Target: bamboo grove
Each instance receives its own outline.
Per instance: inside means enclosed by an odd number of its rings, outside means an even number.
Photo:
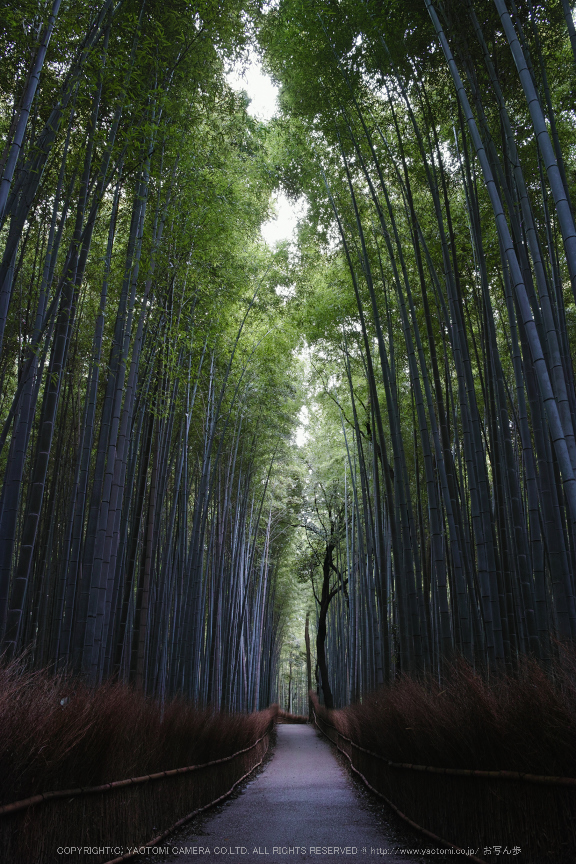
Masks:
[[[574,340],[576,239],[571,198],[574,194],[574,26],[569,3],[495,0],[417,3],[285,3],[269,11],[259,35],[268,67],[279,82],[286,131],[284,181],[295,195],[305,193],[310,202],[307,230],[302,232],[301,289],[307,330],[312,344],[317,399],[323,402],[324,423],[340,426],[346,449],[342,462],[310,484],[309,573],[315,579],[321,644],[318,659],[325,703],[345,704],[399,673],[442,675],[444,664],[458,656],[484,670],[512,669],[522,654],[549,663],[559,642],[575,638],[576,553]]]
[[[0,93],[0,636],[6,656],[25,655],[32,666],[71,669],[93,684],[115,676],[161,698],[180,692],[198,703],[245,710],[262,708],[280,691],[300,706],[312,678],[312,650],[304,658],[288,624],[290,584],[312,585],[305,640],[316,612],[316,662],[326,705],[349,703],[402,673],[439,676],[458,657],[489,673],[513,669],[526,654],[549,666],[560,646],[576,637],[576,397],[573,359],[576,336],[576,230],[574,225],[576,36],[569,0],[424,0],[414,3],[332,0],[160,2],[156,0],[23,0],[2,6]],[[245,97],[227,86],[224,69],[256,43],[280,91],[280,111],[267,125],[249,116]],[[258,235],[274,189],[308,201],[296,248],[269,251]],[[312,419],[303,448],[291,439],[305,388]]]
[[[3,4],[2,134],[0,343],[1,492],[0,517],[0,623],[3,651],[10,657],[24,652],[31,666],[73,670],[93,684],[113,675],[163,699],[178,692],[198,702],[251,711],[271,702],[281,632],[276,582],[278,554],[285,542],[284,508],[273,489],[272,467],[284,458],[294,394],[290,376],[291,336],[280,324],[273,263],[259,238],[259,228],[268,211],[272,172],[267,167],[263,127],[246,113],[246,99],[225,84],[224,61],[243,49],[245,4],[128,2],[24,3]]]

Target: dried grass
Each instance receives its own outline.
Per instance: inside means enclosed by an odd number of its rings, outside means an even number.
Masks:
[[[304,724],[309,722],[307,716],[303,715],[298,715],[290,713],[281,709],[277,709],[277,718],[276,722],[282,724]]]
[[[362,704],[351,706],[333,715],[332,720],[357,743],[394,761],[443,767],[483,770],[507,770],[538,774],[576,777],[576,654],[565,650],[548,675],[535,661],[524,659],[516,672],[488,681],[463,662],[453,664],[440,684],[432,679],[418,681],[406,676],[366,698]]]
[[[487,679],[462,662],[455,663],[447,672],[441,685],[433,679],[417,680],[405,676],[353,706],[337,711],[327,711],[312,697],[317,715],[331,726],[324,727],[326,734],[343,749],[366,781],[418,825],[463,848],[479,849],[480,858],[493,864],[500,860],[500,849],[522,849],[514,860],[524,864],[572,864],[576,859],[576,787],[531,783],[520,780],[443,774],[394,767],[350,745],[332,726],[357,744],[395,763],[487,771],[509,771],[548,776],[576,777],[576,650],[562,646],[558,658],[546,672],[535,662],[525,658],[514,673]]]
[[[0,664],[0,804],[6,804],[41,792],[97,785],[112,781],[205,762],[224,757],[252,744],[266,729],[270,721],[270,711],[247,715],[229,715],[198,709],[177,698],[167,703],[162,711],[158,703],[127,686],[110,682],[93,689],[72,678],[43,671],[29,672],[21,661]]]

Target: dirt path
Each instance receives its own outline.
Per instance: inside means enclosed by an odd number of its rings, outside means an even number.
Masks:
[[[259,775],[248,784],[241,795],[204,820],[201,834],[182,835],[162,845],[177,854],[160,860],[189,864],[193,862],[235,862],[242,864],[293,864],[299,861],[329,863],[351,861],[366,864],[379,860],[388,864],[415,864],[433,859],[417,851],[431,848],[425,839],[394,829],[377,816],[367,798],[359,792],[333,754],[329,745],[308,725],[281,725],[273,758]]]

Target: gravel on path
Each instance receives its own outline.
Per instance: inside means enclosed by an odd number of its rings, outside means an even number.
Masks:
[[[395,832],[379,821],[363,795],[359,794],[348,773],[335,757],[329,745],[309,725],[280,725],[277,729],[277,743],[273,757],[259,774],[246,785],[241,795],[220,808],[218,812],[203,819],[201,834],[181,833],[176,840],[168,838],[161,846],[171,853],[168,857],[146,856],[155,860],[180,864],[232,864],[294,864],[298,862],[374,864],[377,860],[387,864],[418,864],[423,861],[446,860],[445,851],[416,836],[404,843],[395,837]],[[425,854],[426,850],[433,850],[431,858]]]

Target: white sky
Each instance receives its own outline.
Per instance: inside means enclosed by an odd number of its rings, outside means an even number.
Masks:
[[[231,70],[226,76],[228,83],[234,90],[245,90],[251,101],[248,110],[251,115],[265,122],[269,121],[278,109],[277,95],[279,90],[272,82],[270,78],[263,73],[256,54],[252,52],[247,66],[242,73],[237,69]],[[276,217],[262,224],[261,233],[264,240],[271,248],[275,243],[287,240],[294,243],[298,218],[304,216],[306,211],[306,202],[304,198],[295,203],[291,202],[281,190],[273,199]],[[303,446],[308,438],[309,411],[304,405],[299,414],[299,422],[295,436],[297,446]]]
[[[278,89],[269,77],[264,74],[256,54],[251,51],[248,63],[243,71],[237,68],[231,70],[226,76],[228,83],[234,90],[245,90],[251,101],[248,110],[251,115],[265,122],[269,121],[274,115],[278,109],[277,99]],[[264,240],[270,246],[285,240],[294,241],[298,218],[304,215],[306,207],[305,201],[301,200],[295,204],[289,201],[282,191],[273,198],[277,217],[262,224],[261,233]]]
[[[296,430],[295,438],[297,446],[300,447],[304,446],[309,437],[308,427],[309,421],[309,410],[305,404],[301,409],[298,416],[299,424]]]
[[[263,238],[269,246],[273,246],[277,242],[285,240],[294,241],[298,218],[304,217],[306,210],[306,202],[302,197],[295,203],[290,201],[281,190],[274,198],[274,205],[276,213],[276,218],[263,223],[261,227],[261,233]]]
[[[251,101],[248,111],[251,115],[263,121],[269,121],[278,108],[277,98],[278,89],[273,83],[271,79],[263,73],[257,56],[254,52],[250,52],[248,63],[244,70],[234,68],[225,75],[228,83],[234,90],[245,90]]]

